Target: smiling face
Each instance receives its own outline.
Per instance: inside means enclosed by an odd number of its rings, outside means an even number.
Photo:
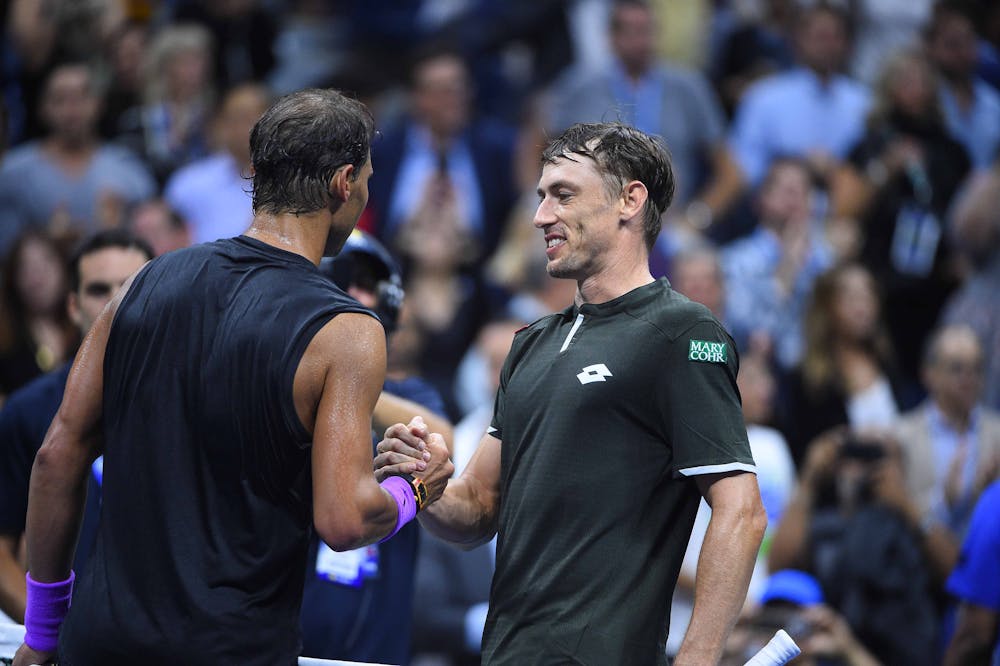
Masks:
[[[546,245],[547,271],[552,277],[582,280],[594,275],[607,265],[609,256],[619,241],[616,237],[619,224],[618,206],[609,194],[607,185],[592,159],[574,154],[571,159],[564,157],[544,166],[538,188],[540,202],[532,223],[543,232]]]

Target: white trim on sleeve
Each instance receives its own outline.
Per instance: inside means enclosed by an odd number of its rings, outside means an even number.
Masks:
[[[756,474],[757,470],[755,465],[736,462],[723,464],[695,466],[678,470],[678,473],[684,476],[692,476],[722,473],[734,471],[743,471]]]

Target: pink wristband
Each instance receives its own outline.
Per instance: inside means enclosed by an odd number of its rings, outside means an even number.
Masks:
[[[381,487],[387,491],[396,501],[398,511],[396,525],[393,531],[379,542],[384,542],[396,534],[402,527],[413,519],[418,511],[412,486],[404,479],[398,476],[391,476],[380,483]]]
[[[32,579],[30,573],[26,574],[27,588],[27,599],[25,617],[25,627],[26,631],[24,641],[30,648],[39,652],[53,652],[57,651],[59,629],[71,605],[72,590],[75,579],[75,572],[71,571],[69,578],[63,581],[48,583],[41,583]]]

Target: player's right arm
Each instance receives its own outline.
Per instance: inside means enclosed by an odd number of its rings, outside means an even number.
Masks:
[[[450,480],[442,496],[417,515],[424,527],[440,538],[466,549],[470,549],[488,541],[496,534],[500,498],[501,440],[486,433],[460,478]],[[403,438],[406,426],[397,424],[387,430],[385,439],[378,444],[378,455],[375,460],[376,474],[380,477],[396,471],[402,471],[415,464],[421,453],[420,449],[408,444]]]
[[[372,415],[384,381],[386,351],[384,331],[378,321],[366,315],[350,313],[336,316],[320,330],[308,346],[296,372],[295,391],[300,417],[303,403],[316,405],[312,429],[313,518],[318,534],[333,550],[350,550],[379,540],[391,534],[396,526],[398,510],[392,495],[380,486],[372,472],[371,431]],[[426,449],[432,454],[422,475],[431,497],[438,497],[453,469],[442,439],[426,436]],[[409,432],[404,435],[412,445],[424,447],[424,439]]]

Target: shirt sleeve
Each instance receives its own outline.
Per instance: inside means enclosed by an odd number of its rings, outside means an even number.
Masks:
[[[981,497],[974,512],[958,563],[947,583],[947,591],[963,601],[1000,612],[1000,578],[997,574],[1000,569],[1000,482],[995,482]]]
[[[494,410],[492,419],[486,433],[498,439],[502,440],[502,436],[506,388],[513,370],[514,360],[518,355],[514,352],[519,345],[519,336],[515,335],[514,341],[501,369],[498,388],[494,403]]]
[[[749,183],[754,186],[758,185],[763,178],[771,158],[770,140],[768,134],[770,119],[766,105],[766,97],[762,96],[760,88],[753,88],[744,95],[743,100],[737,110],[729,139],[730,149]]]
[[[677,476],[690,476],[736,471],[757,472],[747,438],[736,380],[738,369],[738,355],[732,339],[716,321],[705,319],[694,324],[668,345],[666,371],[661,373],[657,387],[663,431],[672,449],[672,471]]]

